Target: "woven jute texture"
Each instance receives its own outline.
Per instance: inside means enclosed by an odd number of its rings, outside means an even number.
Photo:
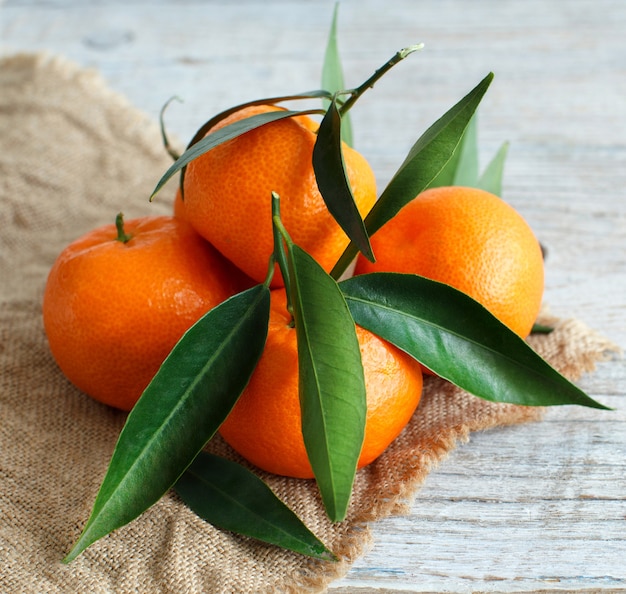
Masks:
[[[41,319],[41,300],[48,270],[63,246],[93,227],[111,222],[118,210],[129,217],[170,212],[173,187],[164,190],[157,201],[150,204],[146,198],[172,160],[164,153],[158,125],[108,88],[97,73],[84,70],[61,58],[44,55],[15,55],[0,62],[0,440],[0,591],[27,593],[145,593],[318,592],[344,573],[370,543],[369,522],[404,510],[430,469],[474,430],[538,420],[541,410],[489,403],[472,397],[436,378],[427,378],[423,400],[408,427],[379,460],[359,472],[347,520],[334,526],[325,517],[314,482],[262,475],[275,491],[338,556],[339,562],[319,562],[219,530],[200,520],[170,493],[141,517],[96,543],[70,565],[60,563],[84,526],[126,416],[93,401],[73,388],[59,371],[49,353]],[[549,320],[557,326],[552,335],[532,337],[533,347],[573,380],[592,368],[611,345],[577,321]],[[218,438],[208,448],[225,456],[236,457]]]

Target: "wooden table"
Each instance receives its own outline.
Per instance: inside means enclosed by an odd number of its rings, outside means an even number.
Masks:
[[[626,3],[621,0],[489,0],[428,2],[413,0],[344,0],[340,10],[339,42],[348,84],[360,83],[399,48],[421,41],[427,46],[379,82],[353,112],[357,148],[370,159],[383,186],[421,132],[491,70],[497,76],[480,109],[480,140],[483,165],[505,139],[511,142],[503,196],[525,216],[548,249],[546,301],[555,315],[578,318],[616,343],[626,346]],[[373,527],[375,542],[372,551],[356,563],[347,576],[331,586],[330,592],[419,592],[626,591],[626,363],[615,357],[579,383],[589,394],[617,410],[609,413],[570,407],[549,411],[545,422],[476,434],[427,478],[408,515],[379,522]],[[168,129],[185,142],[212,113],[248,99],[316,89],[333,5],[330,0],[300,2],[293,0],[182,2],[169,1],[83,2],[76,0],[6,1],[0,8],[0,52],[48,50],[100,70],[110,85],[155,118],[169,96],[178,95],[185,103],[172,105],[167,114]]]

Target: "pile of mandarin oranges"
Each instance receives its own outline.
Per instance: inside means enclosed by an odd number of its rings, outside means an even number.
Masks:
[[[325,270],[330,271],[348,244],[348,238],[330,214],[320,194],[311,163],[318,123],[306,115],[272,121],[215,147],[188,164],[182,189],[175,197],[172,216],[150,216],[125,222],[122,217],[81,237],[64,249],[49,272],[43,300],[43,318],[50,349],[61,371],[80,391],[105,404],[129,412],[184,332],[209,310],[240,291],[265,281],[274,245],[270,193],[281,195],[281,218],[294,243],[310,254]],[[527,337],[539,312],[543,291],[543,261],[540,245],[525,220],[499,197],[474,187],[432,187],[419,195],[370,238],[376,262],[358,256],[353,274],[383,271],[415,273],[453,286],[476,299],[519,336]],[[265,471],[300,478],[313,478],[302,437],[298,391],[298,363],[295,330],[287,308],[282,276],[277,268],[271,283],[271,311],[266,347],[246,389],[220,429],[221,436],[246,459]],[[422,391],[424,369],[415,359],[365,329],[357,327],[366,385],[367,417],[359,468],[375,460],[400,433],[417,409]],[[375,173],[361,154],[344,144],[342,149],[347,175],[359,213],[364,217],[377,200]],[[259,113],[281,108],[269,105],[242,108],[207,131]]]

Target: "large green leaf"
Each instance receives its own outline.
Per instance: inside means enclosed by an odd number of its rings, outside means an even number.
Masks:
[[[365,220],[366,229],[371,236],[420,193],[429,186],[453,156],[472,117],[493,79],[491,72],[469,93],[432,125],[426,131],[416,142],[368,215]],[[334,278],[339,278],[356,255],[358,250],[355,245],[350,243],[331,273]]]
[[[479,164],[478,142],[477,135],[477,113],[474,113],[465,131],[457,148],[449,161],[436,177],[429,185],[429,188],[454,185],[475,186],[478,180]]]
[[[487,400],[535,406],[573,404],[606,409],[561,375],[516,335],[478,303],[463,293],[447,285],[415,275],[391,273],[374,273],[354,277],[340,284],[354,319],[359,324],[404,350],[437,374],[473,394]]]
[[[337,27],[339,3],[336,1],[334,9],[333,16],[324,58],[321,81],[322,89],[330,92],[331,94],[338,93],[345,90],[343,71],[338,48],[337,33]],[[348,111],[341,119],[341,136],[343,141],[349,146],[353,146],[353,136],[352,132],[351,119]],[[326,98],[324,101],[325,108],[328,108],[330,101]]]
[[[176,481],[219,427],[230,411],[249,380],[264,347],[269,317],[269,288],[259,285],[227,300],[210,311],[187,331],[172,351],[129,415],[119,438],[107,472],[99,491],[90,517],[79,539],[64,561],[69,562],[95,541],[137,517],[161,498]]]
[[[292,244],[289,248],[292,300],[297,338],[300,398],[302,415],[302,430],[308,456],[315,475],[328,516],[332,521],[340,521],[345,518],[364,436],[366,409],[365,383],[355,325],[337,283],[325,272],[313,258],[297,246]]]
[[[349,238],[371,262],[374,258],[368,235],[353,196],[349,180],[346,174],[341,145],[341,118],[334,98],[329,104],[327,112],[321,122],[313,150],[312,162],[318,187],[328,210]]]
[[[480,188],[498,196],[502,196],[503,173],[509,145],[505,142],[493,157],[483,172],[479,176],[479,158],[477,113],[475,113],[470,122],[456,151],[450,160],[429,186],[434,187],[455,185]]]
[[[468,125],[493,78],[491,72],[469,93],[432,125],[426,131],[413,146],[405,160],[387,186],[365,220],[367,228],[371,235],[392,218],[409,202],[425,189],[438,174],[452,156],[461,140]]]
[[[198,515],[216,527],[250,537],[306,555],[324,559],[335,558],[323,544],[304,524],[290,508],[285,505],[259,477],[237,463],[207,453],[201,452],[175,485],[175,489],[186,504]]]

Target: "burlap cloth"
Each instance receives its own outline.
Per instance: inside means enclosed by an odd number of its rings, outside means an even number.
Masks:
[[[171,160],[163,150],[158,125],[107,88],[99,76],[53,56],[20,54],[0,61],[0,503],[0,592],[109,593],[322,592],[330,581],[342,576],[371,543],[367,523],[403,510],[431,468],[472,431],[540,419],[540,410],[484,402],[433,378],[427,380],[422,403],[407,429],[378,461],[359,472],[347,521],[334,525],[326,520],[313,482],[265,476],[273,488],[340,559],[337,563],[313,560],[216,529],[196,517],[173,495],[169,495],[131,524],[96,543],[69,566],[60,563],[85,524],[125,416],[82,395],[65,380],[49,354],[41,320],[41,300],[47,272],[60,250],[70,241],[95,226],[111,222],[120,209],[128,217],[169,212],[174,189],[164,190],[155,204],[146,198]],[[579,322],[551,320],[557,327],[551,335],[531,338],[534,347],[572,380],[593,367],[611,345]],[[216,438],[210,449],[231,456],[227,447]]]

